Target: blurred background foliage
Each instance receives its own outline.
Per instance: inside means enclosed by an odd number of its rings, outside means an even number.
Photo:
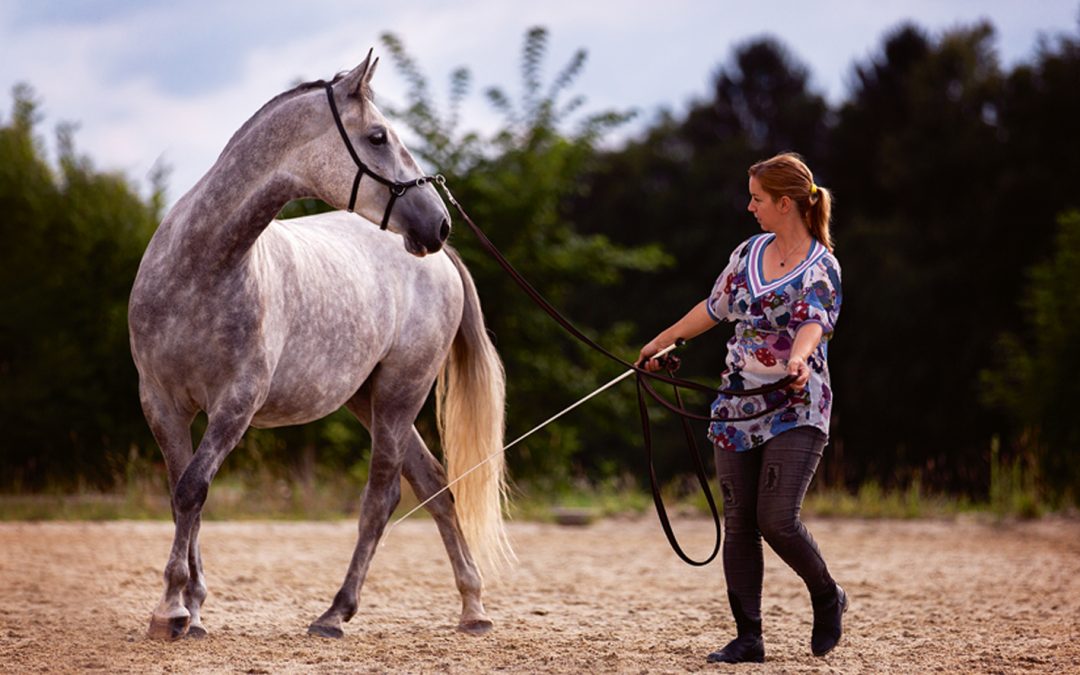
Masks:
[[[497,86],[480,92],[504,120],[498,131],[482,135],[460,117],[461,102],[476,93],[467,67],[452,71],[446,102],[433,101],[431,84],[398,35],[382,37],[389,60],[409,85],[406,101],[383,106],[407,133],[412,151],[429,167],[446,175],[455,195],[517,268],[586,332],[629,360],[645,342],[706,294],[730,250],[756,230],[745,211],[747,166],[782,150],[798,150],[836,197],[834,232],[844,275],[844,308],[830,355],[836,394],[832,439],[818,481],[857,494],[868,483],[905,494],[924,490],[976,500],[992,499],[991,479],[1020,469],[1046,502],[1058,506],[1080,500],[1080,380],[1080,174],[1080,32],[1044,37],[1029,61],[1006,70],[998,60],[993,26],[983,22],[933,37],[914,23],[896,27],[871,56],[852,65],[849,92],[835,104],[814,89],[808,67],[781,43],[767,37],[742,43],[715,69],[711,89],[682,112],[660,111],[633,137],[615,142],[635,111],[593,111],[574,86],[588,59],[584,49],[551,70],[547,31],[539,27],[525,34],[517,95]],[[73,125],[60,126],[57,162],[44,158],[33,91],[24,85],[13,92],[13,110],[0,127],[0,491],[118,487],[139,473],[164,474],[138,405],[136,375],[127,345],[126,302],[138,261],[165,205],[166,170],[154,173],[151,197],[143,199],[125,176],[101,172],[76,152]],[[509,374],[509,440],[619,373],[619,368],[571,340],[521,293],[459,223],[453,240],[475,276],[491,331]],[[644,479],[633,389],[629,384],[596,399],[517,447],[509,459],[516,481],[554,492],[580,480],[610,486]],[[309,489],[329,481],[363,482],[369,450],[366,433],[341,411],[321,422],[296,428],[249,432],[226,469],[297,477]],[[721,327],[686,348],[683,375],[714,383],[722,367],[727,329]],[[659,472],[669,480],[691,470],[679,432],[669,419],[657,429]],[[286,206],[282,218],[315,212],[325,205],[306,199]],[[437,448],[430,410],[417,423]]]

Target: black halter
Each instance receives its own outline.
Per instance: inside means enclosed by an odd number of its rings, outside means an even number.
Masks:
[[[410,188],[422,186],[436,179],[436,176],[422,176],[411,181],[405,182],[392,181],[372,171],[360,158],[355,150],[341,119],[335,100],[333,88],[329,82],[324,84],[329,106],[338,129],[348,151],[358,169],[354,180],[347,210],[353,213],[361,180],[366,173],[375,180],[388,188],[390,195],[380,226],[383,231],[387,228],[392,209],[397,199],[405,194]]]

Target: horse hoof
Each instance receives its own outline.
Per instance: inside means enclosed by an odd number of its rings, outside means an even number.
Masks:
[[[174,641],[182,637],[188,632],[190,616],[176,616],[178,617],[164,618],[152,617],[150,623],[147,633],[148,637],[155,639],[170,641]]]
[[[342,629],[338,627],[321,625],[319,624],[310,624],[308,631],[308,635],[313,635],[318,637],[340,639],[344,637],[344,633]]]
[[[461,621],[458,626],[458,631],[472,635],[482,635],[490,632],[493,628],[493,622],[486,619],[479,619],[477,620]]]
[[[195,639],[200,640],[208,637],[208,632],[201,626],[193,625],[189,626],[188,630],[184,637],[188,639]]]

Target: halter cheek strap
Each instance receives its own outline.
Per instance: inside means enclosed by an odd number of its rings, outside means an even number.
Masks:
[[[334,120],[346,148],[357,167],[357,172],[353,182],[347,211],[354,212],[358,191],[362,178],[367,175],[388,188],[390,194],[380,226],[383,230],[387,229],[393,207],[398,198],[404,195],[411,187],[419,187],[435,180],[435,176],[423,176],[407,182],[392,181],[374,172],[359,157],[344,126],[335,101],[333,88],[330,83],[324,83],[330,109]]]

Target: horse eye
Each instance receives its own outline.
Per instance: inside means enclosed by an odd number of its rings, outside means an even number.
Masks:
[[[385,145],[388,139],[386,131],[380,129],[369,135],[368,139],[371,144],[376,146]]]

